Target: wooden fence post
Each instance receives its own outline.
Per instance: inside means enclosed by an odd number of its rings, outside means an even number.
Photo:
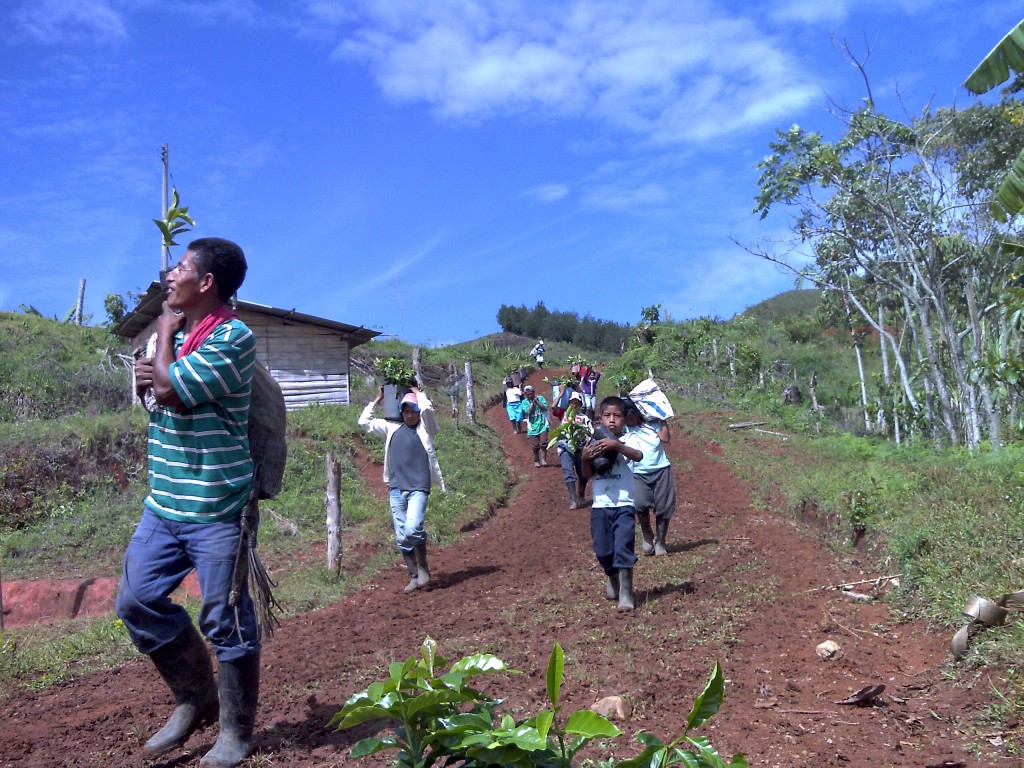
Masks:
[[[327,513],[326,521],[327,529],[327,569],[336,576],[340,576],[341,564],[341,538],[340,534],[341,522],[340,493],[340,463],[335,461],[332,453],[328,451],[326,460],[327,478],[327,488],[325,502]]]
[[[475,403],[473,389],[473,384],[471,363],[468,359],[465,364],[466,392],[466,410],[467,418],[470,424],[475,424]]]

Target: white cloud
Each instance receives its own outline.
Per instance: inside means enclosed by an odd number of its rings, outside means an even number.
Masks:
[[[659,143],[670,144],[704,139],[766,123],[820,96],[820,90],[805,76],[784,43],[771,37],[753,20],[739,16],[707,0],[648,0],[627,4],[611,0],[587,0],[542,4],[508,0],[456,0],[421,3],[401,1],[364,3],[359,21],[347,28],[335,56],[367,64],[384,95],[401,102],[425,101],[442,117],[474,120],[499,115],[523,115],[531,119],[579,117]],[[332,18],[323,1],[314,4],[322,18]]]
[[[27,35],[44,44],[56,44],[66,40],[87,41],[100,44],[125,40],[129,35],[122,15],[112,8],[109,0],[30,0],[15,8],[12,16],[15,30]]]
[[[569,191],[565,185],[556,183],[551,183],[534,187],[526,192],[527,196],[539,202],[546,203],[555,202],[564,198],[568,195]]]

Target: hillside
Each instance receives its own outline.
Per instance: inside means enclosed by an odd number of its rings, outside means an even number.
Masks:
[[[813,316],[820,303],[821,293],[818,289],[801,289],[788,291],[774,296],[748,308],[739,314],[746,315],[764,321],[779,320],[783,318],[800,315]]]

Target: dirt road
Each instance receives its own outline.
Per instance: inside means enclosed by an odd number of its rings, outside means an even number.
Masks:
[[[976,758],[963,751],[969,738],[955,726],[983,692],[955,688],[941,676],[948,654],[946,637],[918,624],[896,624],[883,605],[858,603],[831,592],[807,592],[818,586],[863,578],[862,572],[829,551],[815,533],[781,513],[755,509],[743,484],[730,472],[715,445],[699,441],[678,425],[670,447],[681,505],[669,533],[668,557],[643,557],[636,570],[637,611],[622,615],[604,597],[603,578],[589,549],[589,508],[569,512],[559,467],[534,468],[524,436],[514,435],[499,407],[484,415],[502,435],[515,482],[509,505],[458,544],[432,552],[433,587],[407,596],[401,592],[407,577],[396,567],[368,588],[328,608],[289,619],[265,648],[256,754],[246,764],[300,767],[354,764],[346,753],[354,740],[372,732],[333,733],[324,726],[349,696],[380,677],[388,662],[414,655],[426,634],[436,639],[449,661],[471,652],[491,651],[525,674],[494,679],[495,692],[505,696],[514,715],[532,713],[544,705],[544,667],[556,639],[567,654],[563,702],[569,712],[613,693],[627,698],[634,710],[614,748],[621,759],[640,751],[632,734],[645,728],[668,740],[676,734],[717,658],[728,677],[723,710],[702,731],[722,753],[744,752],[751,765],[800,768],[1009,764],[991,757]],[[169,695],[146,659],[40,692],[18,694],[0,706],[0,765],[24,768],[144,766],[140,745],[163,721],[170,709]],[[155,765],[192,767],[215,741],[214,727],[196,733],[184,750]],[[873,683],[886,686],[874,706],[860,707],[835,703]],[[837,658],[822,662],[814,652],[819,643],[832,639],[842,648]]]

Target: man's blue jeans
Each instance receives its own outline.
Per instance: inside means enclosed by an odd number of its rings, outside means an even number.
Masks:
[[[232,661],[260,651],[253,601],[245,590],[236,611],[228,606],[231,579],[239,544],[240,518],[208,524],[178,522],[162,519],[146,508],[126,550],[122,576],[117,595],[116,610],[129,632],[131,639],[140,652],[150,654],[175,638],[191,624],[191,618],[185,609],[168,597],[191,571],[196,570],[202,595],[202,603],[199,615],[199,629],[211,640],[220,661]]]
[[[416,546],[426,542],[426,534],[424,529],[425,515],[429,493],[422,491],[405,491],[391,487],[389,497],[397,547],[404,553],[411,553]]]

